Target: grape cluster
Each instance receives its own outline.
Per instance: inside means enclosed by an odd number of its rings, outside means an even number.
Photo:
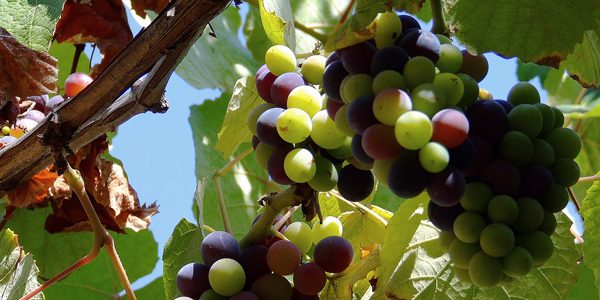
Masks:
[[[203,263],[188,263],[179,270],[176,280],[178,288],[183,296],[176,299],[224,299],[247,300],[260,299],[264,300],[311,299],[319,299],[318,294],[326,285],[326,273],[337,273],[345,270],[352,262],[354,253],[351,244],[342,237],[342,225],[338,218],[326,217],[322,223],[316,222],[312,228],[305,222],[294,222],[279,230],[284,232],[286,239],[278,239],[267,246],[263,243],[253,244],[242,250],[233,236],[226,232],[215,231],[205,237],[200,247]],[[302,260],[309,255],[313,256],[311,260]],[[291,282],[283,276],[293,276]]]

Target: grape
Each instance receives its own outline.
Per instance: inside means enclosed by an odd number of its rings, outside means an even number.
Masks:
[[[253,135],[251,139],[251,143],[252,143],[253,150],[256,150],[257,147],[260,142],[260,140],[257,136]]]
[[[225,300],[228,298],[221,295],[220,295],[212,289],[208,289],[210,290],[205,291],[200,297],[201,300]]]
[[[64,86],[65,95],[68,97],[74,97],[87,87],[93,80],[88,74],[76,72],[71,74],[66,78]]]
[[[327,95],[339,101],[341,101],[340,89],[341,83],[348,74],[341,61],[336,61],[327,66],[323,75],[322,84],[323,88]]]
[[[291,150],[286,156],[284,160],[284,170],[286,174],[291,180],[295,182],[300,183],[306,182],[313,178],[316,172],[316,165],[313,154],[309,150],[302,148],[296,148],[298,149]]]
[[[311,235],[311,227],[307,224],[303,222],[295,222],[289,225],[288,225],[285,231],[284,235],[292,242],[296,245],[301,252],[305,254],[309,251],[312,244]]]
[[[300,109],[304,111],[312,118],[317,112],[321,110],[322,106],[322,97],[316,89],[311,86],[303,85],[297,87],[290,92],[287,99],[287,108],[296,108]]]
[[[521,233],[516,236],[516,245],[522,247],[528,251],[531,255],[533,259],[533,266],[540,266],[549,259],[552,255],[554,248],[552,241],[548,235],[540,231],[531,231],[533,232]]]
[[[446,207],[454,205],[458,203],[464,192],[465,186],[465,182],[463,174],[458,169],[450,167],[439,173],[431,174],[429,177],[429,181],[427,184],[427,193],[430,197],[432,201],[441,206],[446,206]]]
[[[502,100],[496,99],[495,102],[501,105],[507,114],[510,113],[510,112],[514,107],[511,103],[505,100]]]
[[[385,70],[380,72],[375,76],[373,80],[372,87],[373,94],[378,95],[383,91],[387,89],[399,89],[406,90],[408,86],[402,74],[396,71],[392,70]]]
[[[235,260],[228,258],[223,258],[216,261],[210,268],[209,274],[208,274],[210,285],[214,291],[223,296],[230,296],[234,295],[242,290],[246,279],[244,271],[241,265]]]
[[[372,163],[368,163],[362,162],[358,160],[353,156],[347,159],[347,163],[351,164],[351,165],[360,170],[366,171],[370,171],[372,169],[373,165]],[[342,166],[341,164],[338,168]]]
[[[553,147],[549,143],[542,139],[537,139],[533,140],[534,153],[531,162],[532,165],[537,165],[546,167],[550,167],[554,164],[555,160],[555,153]]]
[[[33,109],[26,112],[21,115],[21,118],[28,119],[35,121],[38,123],[43,122],[41,121],[45,118],[45,114],[43,112]]]
[[[265,64],[264,64],[256,71],[255,76],[255,80],[258,80],[258,77],[262,74],[266,72],[270,72],[267,65]]]
[[[373,108],[374,98],[371,96],[367,97],[361,97],[355,100],[350,104],[346,113],[347,120],[350,126],[355,132],[359,134],[363,134],[366,129],[370,126],[378,122],[373,112],[372,106]]]
[[[468,270],[469,276],[473,284],[481,288],[486,288],[494,286],[499,283],[502,277],[502,266],[501,261],[497,259],[489,256],[483,252],[479,252],[474,254],[470,261],[468,266]]]
[[[438,239],[440,246],[444,251],[448,251],[451,245],[451,244],[456,238],[452,231],[440,231],[438,235]]]
[[[484,139],[490,146],[494,146],[500,143],[501,139],[508,130],[508,119],[506,113],[500,104],[496,103],[495,101],[481,100],[474,103],[467,109],[466,114],[469,121],[470,134],[476,135]]]
[[[390,159],[395,157],[402,151],[402,147],[395,141],[394,127],[388,126],[381,124],[374,124],[367,128],[362,135],[361,144],[366,154],[373,159],[382,160]],[[448,160],[446,156],[446,165]],[[445,155],[448,156],[447,150]]]
[[[306,58],[301,67],[301,72],[303,76],[307,81],[308,83],[317,85],[321,84],[327,58],[321,55],[313,55],[307,58]]]
[[[274,274],[268,274],[263,276],[256,280],[252,286],[251,291],[256,295],[262,300],[284,300],[291,299],[292,295],[292,289],[291,285],[287,279],[282,276]]]
[[[387,70],[394,71],[399,73],[403,72],[405,66],[409,60],[409,57],[405,50],[400,47],[396,46],[390,46],[377,50],[374,55],[371,62],[370,74],[378,75],[382,72]]]
[[[465,243],[458,239],[454,239],[451,243],[449,248],[448,253],[455,267],[463,269],[468,267],[469,262],[475,253],[479,252],[480,248],[479,244],[475,243]]]
[[[216,231],[207,235],[204,239],[201,244],[201,250],[203,261],[205,265],[210,266],[218,260],[225,258],[238,259],[240,252],[240,248],[238,243],[232,235],[226,232],[222,231]]]
[[[466,138],[464,142],[458,146],[449,150],[450,159],[449,164],[463,171],[472,164],[475,156],[475,146],[470,138]]]
[[[508,93],[507,100],[515,106],[522,104],[535,104],[540,102],[540,96],[535,86],[528,82],[519,82],[512,87]]]
[[[29,96],[24,100],[26,101],[21,102],[21,107],[20,112],[22,113],[27,111],[32,104],[34,104],[33,110],[42,111],[40,112],[45,112],[46,108],[46,104],[49,100],[49,99],[48,95],[41,95],[37,96]],[[22,104],[26,104],[25,108]]]
[[[370,73],[371,62],[373,58],[374,54],[376,50],[374,46],[367,42],[363,42],[351,46],[344,49],[341,56],[341,60],[345,69],[351,74],[366,73]]]
[[[551,172],[547,168],[539,166],[530,166],[521,171],[521,177],[522,178],[521,185],[521,195],[532,197],[537,199],[541,199],[550,189],[552,185],[553,181],[553,177]]]
[[[343,145],[346,140],[346,136],[338,131],[333,120],[329,118],[326,111],[322,110],[314,115],[312,119],[313,127],[310,136],[315,143],[322,148],[327,149],[334,149]]]
[[[304,85],[304,79],[300,75],[296,73],[291,72],[282,74],[276,78],[272,85],[271,90],[271,98],[274,104],[280,107],[286,107],[289,94],[296,88],[300,86]]]
[[[438,143],[434,142],[430,142],[423,147],[419,151],[419,160],[424,169],[431,173],[438,173],[445,169],[448,165],[450,157],[447,149],[442,145]]]
[[[435,67],[431,60],[423,56],[417,56],[410,59],[405,65],[403,70],[403,74],[409,87],[413,89],[420,85],[428,83],[433,83],[435,78]]]
[[[443,207],[436,204],[432,201],[428,201],[428,216],[431,222],[438,228],[443,231],[452,232],[453,228],[453,224],[455,220],[464,210],[459,203],[455,205],[450,207]]]
[[[487,167],[492,160],[494,154],[493,153],[489,145],[482,139],[477,136],[472,136],[469,138],[473,143],[474,149],[475,155],[474,155],[472,163],[466,168],[464,172],[466,176],[471,177],[480,176]]]
[[[278,132],[277,125],[277,121],[284,109],[276,107],[268,109],[262,113],[259,117],[256,122],[256,126],[255,135],[259,138],[262,143],[273,146],[277,146],[286,143],[280,136]]]
[[[513,130],[506,133],[501,140],[500,147],[500,153],[503,158],[507,159],[516,165],[522,167],[526,165],[531,161],[534,151],[533,144],[530,138],[522,132]]]
[[[175,300],[194,300],[194,298],[192,298],[184,296],[180,296],[180,297],[175,298]]]
[[[474,243],[478,241],[480,236],[481,232],[485,226],[485,222],[483,218],[480,214],[473,212],[466,211],[459,215],[454,222],[453,226],[453,230],[457,238],[466,243]]]
[[[518,220],[519,216],[519,206],[515,200],[511,197],[506,195],[495,195],[489,202],[487,209],[487,216],[492,222],[508,224],[512,224]]]
[[[521,178],[520,171],[515,165],[508,161],[503,159],[496,159],[486,168],[481,176],[482,181],[490,186],[490,187],[494,193],[511,195],[512,196],[517,194],[519,190]]]
[[[271,155],[267,163],[267,170],[271,179],[280,184],[286,185],[292,183],[292,181],[287,175],[285,171],[285,159],[288,153],[294,149],[290,146],[286,145],[281,147],[276,148]]]
[[[256,79],[256,88],[258,93],[262,99],[268,103],[273,103],[271,96],[271,89],[274,82],[278,77],[272,73],[267,71],[268,72],[263,72],[258,75]]]
[[[229,300],[260,300],[260,298],[251,292],[247,291],[243,291],[231,297]]]
[[[461,99],[463,95],[464,91],[464,84],[457,75],[450,73],[440,73],[435,76],[433,83],[435,87],[442,91],[446,100],[448,105],[456,105]]]
[[[2,129],[2,135],[9,135],[11,131],[10,127],[6,126],[3,126]]]
[[[386,125],[394,126],[399,116],[405,112],[412,110],[412,104],[410,96],[405,92],[399,89],[385,89],[378,93],[373,102],[372,108],[375,118],[380,122]]]
[[[362,143],[362,135],[355,135],[352,137],[351,148],[352,156],[358,161],[364,164],[373,164],[374,160],[373,158],[372,158],[365,152],[364,147]]]
[[[413,90],[411,95],[413,103],[413,109],[425,113],[429,118],[433,117],[436,113],[444,108],[446,104],[446,100],[443,92],[432,84],[427,83],[418,86]]]
[[[541,205],[547,210],[554,213],[561,211],[567,204],[569,200],[569,195],[567,189],[563,186],[559,184],[554,183],[544,197],[540,201]]]
[[[552,108],[545,104],[541,103],[535,103],[534,105],[540,112],[542,114],[543,124],[540,134],[545,134],[554,128],[555,118]]]
[[[452,40],[448,37],[443,34],[435,34],[439,41],[441,45],[448,44],[452,44]],[[461,56],[462,58],[462,53]],[[460,53],[460,50],[459,51]]]
[[[555,107],[551,107],[553,111],[555,120],[554,127],[555,128],[559,128],[563,126],[564,124],[564,114],[559,109]]]
[[[550,236],[555,230],[557,226],[557,222],[556,218],[552,212],[545,210],[544,213],[544,217],[542,223],[537,230],[538,230],[545,233]]]
[[[260,167],[267,169],[268,161],[273,152],[275,151],[276,147],[267,145],[268,144],[260,143],[256,146],[255,153],[255,158]]]
[[[467,50],[462,50],[463,58],[463,63],[460,68],[458,72],[467,74],[469,75],[478,82],[480,82],[484,79],[487,74],[488,70],[488,62],[484,55],[474,55],[470,54]]]
[[[305,263],[298,268],[294,274],[294,289],[302,294],[309,295],[316,295],[325,287],[326,281],[326,274],[324,270],[318,264],[314,263]]]
[[[176,278],[176,283],[179,290],[183,295],[192,298],[199,298],[202,293],[211,288],[208,277],[209,271],[210,268],[205,265],[197,263],[190,263],[183,266],[178,272]]]
[[[344,103],[349,104],[351,103],[360,97],[367,96],[373,96],[372,89],[373,76],[366,74],[353,74],[346,77],[342,82],[340,88],[340,94]]]
[[[354,254],[351,243],[344,238],[336,236],[329,236],[317,243],[314,250],[314,261],[327,272],[334,273],[338,273],[346,269],[352,262]]]
[[[312,129],[312,121],[310,116],[303,110],[296,108],[287,108],[278,117],[276,122],[278,135],[288,143],[299,143],[305,140],[309,136]]]
[[[340,58],[340,54],[338,52],[334,51],[327,57],[326,64],[325,62],[326,67],[336,61],[339,61],[341,57]]]
[[[342,145],[342,146],[333,149],[329,149],[325,151],[321,151],[321,155],[322,155],[327,158],[335,165],[343,163],[343,159],[344,160],[352,156],[351,143],[352,139],[350,138],[346,138],[346,139]],[[329,157],[326,156],[331,156]]]
[[[467,184],[460,200],[460,203],[465,210],[483,213],[488,209],[488,203],[492,200],[493,194],[489,187],[484,183],[475,181]],[[516,208],[516,202],[515,205]]]
[[[53,109],[55,107],[61,103],[65,101],[65,100],[61,95],[57,95],[52,97],[47,101],[46,100],[45,108],[45,112],[46,114],[50,113]]]
[[[277,76],[290,72],[295,72],[296,65],[297,63],[296,58],[292,50],[287,47],[283,45],[274,45],[267,50],[265,56],[265,60],[266,64],[271,72]]]
[[[316,245],[323,239],[330,236],[342,236],[343,228],[341,221],[337,218],[332,216],[328,216],[323,219],[321,224],[319,221],[314,223],[311,232],[311,236],[312,242]]]
[[[402,24],[400,18],[392,11],[386,11],[388,12],[379,13],[373,22],[375,22],[374,37],[376,45],[379,49],[390,46],[393,46],[396,40],[400,35],[402,31]]]
[[[345,104],[339,109],[339,113],[335,116],[334,122],[336,127],[338,131],[346,136],[351,137],[352,137],[356,134],[355,132],[350,126],[347,119],[347,112],[349,105]]]
[[[461,52],[459,48],[449,43],[440,45],[439,58],[436,64],[440,72],[457,73],[461,66],[463,62],[463,57]]]
[[[395,159],[390,159],[388,160],[374,160],[373,165],[372,171],[375,179],[381,184],[387,185],[388,177],[391,167],[395,161]]]
[[[528,136],[533,139],[540,133],[543,125],[543,121],[541,112],[534,106],[529,104],[520,104],[522,105],[515,106],[508,115],[509,126],[511,130],[517,130],[522,132]]]
[[[328,116],[333,120],[334,120],[337,115],[338,111],[345,105],[343,102],[338,102],[333,100],[332,98],[326,97],[326,100],[325,105]]]
[[[409,15],[398,15],[398,16],[401,21],[401,23],[403,31],[405,31],[412,28],[413,29],[421,29],[421,27],[417,20],[411,16]]]
[[[427,115],[418,111],[409,111],[402,114],[397,120],[395,126],[395,135],[396,139],[401,146],[407,149],[416,150],[426,145],[432,137],[433,131],[433,127],[431,121]]]
[[[499,223],[493,223],[486,226],[481,233],[480,240],[480,244],[483,252],[490,256],[495,257],[502,257],[508,254],[513,250],[515,242],[515,238],[514,233],[512,229],[506,225]]]
[[[438,39],[433,33],[426,31],[413,31],[404,36],[400,42],[400,46],[406,50],[410,57],[422,56],[426,57],[433,62],[436,63],[439,57],[440,48],[440,44]]]
[[[556,161],[554,165],[550,169],[555,182],[561,184],[565,187],[573,186],[578,180],[580,176],[580,169],[578,165],[574,160],[566,159],[561,159]]]
[[[467,135],[469,131],[469,123],[465,115],[459,111],[454,109],[443,109],[435,114],[432,119],[433,133],[431,140],[438,142],[448,148],[454,148],[462,144],[467,139]]]
[[[241,253],[238,261],[244,270],[246,279],[245,289],[248,289],[252,286],[253,282],[263,275],[272,273],[267,263],[266,256],[269,249],[265,246],[256,244],[246,247]]]
[[[292,300],[319,300],[319,296],[317,295],[304,295],[294,289],[293,291]]]
[[[519,208],[519,215],[516,222],[511,225],[511,227],[520,232],[528,232],[537,229],[541,224],[543,220],[544,212],[543,208],[537,200],[532,198],[526,197],[521,197],[516,200]]]
[[[301,262],[301,257],[302,253],[299,249],[292,241],[281,240],[274,243],[269,249],[267,253],[267,263],[270,268],[275,274],[282,275],[288,275],[293,273],[297,269]]]
[[[338,180],[338,174],[336,169],[334,165],[327,159],[321,156],[315,156],[316,172],[312,179],[308,181],[310,187],[317,191],[323,192],[327,192],[335,188]]]
[[[398,196],[404,198],[412,198],[420,194],[425,189],[427,181],[427,174],[418,161],[409,156],[410,157],[402,157],[393,164],[388,175],[388,187]]]
[[[533,259],[530,253],[523,247],[515,246],[511,252],[502,259],[503,272],[510,277],[517,278],[528,274],[532,267]]]
[[[581,149],[581,141],[578,135],[572,130],[568,128],[554,128],[543,137],[554,149],[556,158],[559,159],[559,158],[574,159],[578,155]]]
[[[471,281],[468,269],[464,269],[455,267],[454,270],[454,275],[455,275],[457,279],[462,280],[460,281],[470,283],[473,281]]]
[[[374,181],[373,174],[368,170],[361,170],[351,165],[347,165],[340,169],[337,186],[338,190],[344,198],[350,201],[361,201],[367,198],[372,193],[374,186]]]
[[[464,90],[463,95],[457,106],[463,109],[468,108],[472,104],[476,102],[479,94],[479,87],[477,81],[467,74],[461,73],[456,74],[463,83]]]

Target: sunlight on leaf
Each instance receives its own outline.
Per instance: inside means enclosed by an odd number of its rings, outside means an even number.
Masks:
[[[294,18],[289,0],[259,0],[260,14],[263,26],[264,29],[269,39],[275,44],[285,45],[294,51],[295,49],[295,35]]]

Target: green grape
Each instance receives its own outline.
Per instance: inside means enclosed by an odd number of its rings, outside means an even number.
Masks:
[[[460,78],[463,83],[464,88],[464,92],[462,97],[457,106],[462,109],[465,109],[478,100],[477,99],[479,94],[479,87],[478,82],[469,75],[462,73],[455,74]]]
[[[394,159],[382,160],[374,160],[372,171],[375,178],[379,183],[387,186],[388,177],[391,167],[396,160],[396,158],[392,158]]]
[[[461,52],[459,48],[449,43],[447,44],[442,44],[440,47],[440,51],[439,58],[436,64],[440,72],[455,73],[459,70],[463,62],[463,57]]]
[[[302,85],[297,87],[292,90],[288,96],[287,101],[287,108],[297,108],[302,110],[306,112],[311,118],[319,111],[323,108],[323,101],[324,97],[319,94],[318,90],[311,86],[306,85]]]
[[[553,213],[545,209],[544,213],[544,217],[542,223],[538,229],[538,230],[543,232],[549,235],[550,237],[555,230],[557,226],[557,222],[556,218]]]
[[[340,94],[344,103],[348,104],[352,102],[356,99],[362,96],[373,96],[372,86],[373,82],[373,77],[370,75],[361,73],[359,74],[352,74],[347,76],[342,82],[340,86]]]
[[[3,126],[2,129],[2,134],[5,135],[9,135],[11,131],[10,127],[6,126]],[[255,126],[251,127],[249,127],[252,132],[253,128],[255,131]]]
[[[532,255],[524,248],[519,246],[515,246],[511,252],[502,259],[502,263],[503,271],[506,275],[511,277],[516,278],[523,276],[527,274],[531,271],[532,267],[533,261]]]
[[[347,112],[349,105],[345,103],[342,107],[341,106],[335,116],[335,121],[334,119],[336,129],[342,134],[348,137],[352,137],[356,134],[355,132],[350,126],[347,119]]]
[[[297,148],[290,151],[286,156],[284,160],[284,169],[285,173],[291,180],[295,182],[300,183],[306,182],[313,178],[316,172],[316,165],[315,160],[313,154],[309,150],[301,148]]]
[[[407,82],[409,87],[413,89],[418,86],[424,84],[433,82],[435,78],[435,67],[432,61],[427,58],[423,56],[417,56],[412,58],[408,61],[404,67],[403,72],[404,77]]]
[[[443,92],[445,98],[448,105],[456,105],[461,99],[463,95],[464,91],[464,84],[457,75],[450,73],[440,73],[435,76],[433,84],[434,86]]]
[[[500,145],[500,153],[502,157],[509,160],[517,166],[522,167],[528,164],[531,160],[533,156],[534,152],[534,148],[533,144],[531,140],[528,136],[523,133],[519,131],[514,130],[508,132],[502,137]]]
[[[544,134],[548,132],[552,129],[554,128],[555,118],[554,113],[551,107],[545,104],[541,103],[535,103],[534,106],[540,111],[542,115],[543,123],[542,129],[540,134]]]
[[[450,158],[449,152],[444,146],[439,143],[435,142],[429,142],[423,147],[419,150],[419,160],[423,168],[427,171],[431,173],[438,173],[445,169],[448,165]]]
[[[554,128],[543,137],[554,149],[556,158],[559,159],[559,158],[574,159],[578,155],[581,149],[581,141],[578,135],[572,130],[568,128],[561,128]]]
[[[379,13],[374,21],[374,35],[375,43],[378,49],[385,48],[383,47],[393,46],[396,40],[402,32],[402,24],[400,19],[394,11],[386,11],[388,12]]]
[[[433,131],[432,123],[428,116],[421,112],[417,111],[409,111],[402,114],[397,120],[395,126],[395,137],[399,144],[403,147],[410,150],[416,150],[426,145],[431,138]]]
[[[499,283],[502,277],[502,265],[499,259],[491,257],[482,252],[477,252],[479,253],[474,254],[468,266],[469,276],[473,284],[479,287],[483,288],[487,288],[492,287]]]
[[[420,111],[424,113],[431,119],[435,114],[446,106],[447,102],[443,91],[433,85],[434,84],[427,83],[418,86],[414,88],[411,94],[412,99],[413,103],[413,109]]]
[[[498,223],[503,223],[508,225],[513,223],[518,220],[519,214],[519,207],[516,201],[512,197],[505,195],[495,195],[489,202],[487,209],[487,214],[490,221]]]
[[[554,128],[559,128],[563,126],[564,124],[564,114],[559,109],[555,107],[551,107],[553,111],[554,115],[555,122],[554,124]]]
[[[323,221],[322,225],[318,220],[314,224],[312,228],[311,233],[312,242],[316,245],[320,241],[326,237],[331,236],[342,236],[343,228],[341,221],[337,218],[332,216],[327,216]]]
[[[555,182],[561,184],[565,187],[573,186],[579,180],[580,174],[580,169],[578,165],[574,160],[566,159],[561,159],[556,161],[550,169],[553,176]]]
[[[466,243],[458,239],[454,239],[449,246],[448,253],[455,267],[462,268],[467,268],[470,261],[474,254],[480,251],[480,246],[476,243]]]
[[[489,201],[493,198],[493,193],[486,183],[479,182],[469,182],[465,187],[464,193],[460,200],[460,203],[463,208],[468,211],[472,211],[482,213],[486,212]]]
[[[312,128],[312,121],[309,115],[303,110],[296,108],[288,108],[281,113],[277,119],[277,132],[282,139],[289,143],[299,143],[305,140],[310,135]]]
[[[256,132],[256,124],[258,119],[262,113],[271,108],[272,108],[276,107],[272,104],[270,103],[262,103],[257,106],[248,114],[247,121],[247,126],[250,131],[253,134],[257,133]]]
[[[532,165],[536,165],[543,166],[549,168],[554,164],[555,160],[555,153],[553,147],[549,143],[542,139],[536,138],[533,142],[533,146],[534,150],[533,155],[531,162]]]
[[[509,126],[511,130],[517,130],[522,132],[532,139],[536,138],[541,131],[543,125],[543,121],[541,112],[534,106],[530,104],[520,104],[512,109],[508,115]]]
[[[294,54],[292,50],[285,46],[281,45],[275,45],[268,49],[265,55],[265,62],[270,72],[277,76],[290,72],[295,72],[297,62]]]
[[[201,297],[200,295],[200,300],[226,300],[229,298],[221,295],[220,295],[212,289],[209,289],[202,293]]]
[[[315,190],[321,192],[327,192],[335,188],[338,179],[338,175],[337,170],[333,164],[327,159],[321,156],[315,156],[316,172],[313,178],[308,181],[309,186]]]
[[[469,275],[468,269],[464,269],[455,267],[454,270],[454,275],[460,280],[464,282],[472,282]]]
[[[439,41],[441,45],[447,44],[451,44],[452,42],[452,40],[448,37],[442,34],[435,34]]]
[[[209,271],[209,281],[211,286],[214,291],[223,296],[230,296],[234,295],[242,290],[246,280],[244,271],[241,265],[235,260],[228,258],[224,258],[214,262]]]
[[[343,145],[347,137],[338,131],[334,122],[329,117],[326,110],[322,110],[314,115],[312,119],[312,130],[310,136],[315,143],[322,148],[327,149],[334,149]]]
[[[399,89],[386,89],[377,94],[378,95],[374,98],[373,107],[373,112],[377,120],[383,124],[391,126],[395,125],[397,120],[400,115],[412,109],[412,104],[410,96],[405,92]]]
[[[327,58],[321,55],[313,55],[307,58],[306,58],[301,67],[301,73],[306,80],[311,84],[319,85],[321,84]]]
[[[404,77],[401,73],[393,70],[384,70],[379,73],[374,77],[372,85],[372,90],[374,95],[378,94],[382,91],[389,88],[406,90],[408,86]]]
[[[543,219],[544,213],[543,208],[539,202],[535,199],[527,197],[521,197],[516,200],[517,204],[519,208],[519,215],[516,222],[510,225],[517,231],[524,232],[531,231],[537,229],[541,224]]]
[[[567,190],[564,186],[560,184],[554,183],[549,190],[541,202],[540,200],[542,206],[547,210],[554,213],[559,212],[566,206],[569,200],[569,195]]]
[[[493,223],[486,226],[481,233],[480,240],[480,245],[484,253],[490,256],[495,257],[502,257],[506,255],[512,251],[514,247],[515,242],[515,238],[514,233],[512,229],[506,225],[499,223]]]
[[[275,146],[271,146],[264,143],[259,143],[256,149],[255,150],[255,158],[258,164],[265,169],[267,169],[267,167],[268,161],[271,155],[275,150],[276,148]]]
[[[534,104],[540,102],[540,96],[536,88],[531,83],[527,82],[519,82],[512,87],[509,92],[507,98],[508,101],[515,106],[522,104]]]
[[[352,139],[347,137],[343,144],[339,147],[332,149],[331,149],[326,150],[329,154],[335,158],[340,159],[346,159],[353,156],[352,155],[351,143]]]
[[[453,230],[457,238],[466,243],[474,243],[478,241],[480,236],[481,232],[485,226],[485,222],[483,218],[480,214],[473,212],[466,211],[460,214],[455,220],[453,224]]]
[[[516,239],[516,245],[522,247],[528,251],[531,255],[533,259],[533,266],[540,266],[549,259],[552,255],[554,248],[553,242],[547,234],[540,231],[534,231],[530,232],[517,234]]]
[[[311,232],[311,227],[307,224],[303,222],[293,222],[292,224],[288,225],[284,233],[285,237],[296,245],[300,251],[304,254],[308,253],[312,245]]]
[[[443,250],[448,251],[452,243],[456,238],[452,231],[440,231],[439,234],[438,238],[440,245]]]

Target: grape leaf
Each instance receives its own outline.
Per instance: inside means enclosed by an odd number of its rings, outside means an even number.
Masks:
[[[8,198],[10,205],[17,207],[25,207],[37,204],[45,200],[48,195],[48,190],[54,183],[58,176],[56,172],[50,171],[51,167],[47,167],[47,168],[39,172],[33,176],[23,184],[19,185],[8,193]]]
[[[251,52],[253,57],[256,62],[260,64],[264,64],[265,54],[268,49],[271,45],[271,43],[266,34],[265,30],[262,25],[260,18],[260,14],[259,9],[254,6],[249,6],[248,11],[244,25],[243,30],[246,41],[246,48]]]
[[[170,0],[132,0],[131,5],[134,10],[136,14],[143,18],[147,17],[146,16],[146,10],[155,11],[153,12],[159,13],[169,4]]]
[[[570,291],[566,298],[567,300],[590,299],[599,299],[598,290],[595,284],[595,278],[594,272],[590,269],[586,267],[584,263],[580,263],[578,270],[577,282]]]
[[[23,44],[32,49],[40,51],[46,51],[50,46],[50,42],[53,36],[54,29],[60,15],[64,1],[56,0],[0,0],[0,26],[15,36],[15,38]]]
[[[259,0],[259,7],[262,24],[268,38],[275,44],[285,45],[294,51],[295,49],[295,35],[294,18],[289,0]]]
[[[234,87],[233,94],[229,102],[223,123],[218,134],[218,138],[215,149],[222,153],[223,158],[230,157],[238,148],[243,142],[250,142],[252,135],[247,126],[246,120],[249,113],[258,105],[264,102],[257,92],[254,76],[247,76],[238,80]]]
[[[534,63],[524,63],[520,61],[517,61],[517,77],[519,81],[530,81],[539,76],[540,83],[543,83],[546,79],[551,68],[546,66],[539,65]]]
[[[0,299],[13,300],[19,299],[39,286],[37,278],[38,273],[38,269],[35,261],[30,253],[25,253],[23,247],[19,245],[18,236],[9,229],[0,232]],[[40,293],[31,299],[43,299],[43,294]]]
[[[347,0],[329,1],[315,0],[298,0],[292,2],[292,6],[296,20],[300,23],[308,26],[312,26],[317,33],[326,35],[334,29],[343,13],[351,2]],[[297,29],[296,34],[297,39],[296,46],[296,53],[307,53],[312,51],[315,47],[315,43],[319,42],[316,38],[302,31]],[[327,41],[319,41],[324,44]]]
[[[584,37],[582,42],[576,45],[574,51],[568,55],[566,59],[561,63],[561,67],[567,69],[570,74],[576,77],[581,84],[587,87],[598,87],[600,83],[600,16],[596,20],[596,26],[595,30],[589,30],[584,33]]]
[[[62,94],[61,91],[64,90],[64,83],[67,77],[71,72],[71,67],[73,63],[73,59],[75,54],[75,46],[67,43],[63,43],[53,42],[48,53],[58,60],[58,79],[56,84],[59,90],[59,94]],[[76,72],[82,72],[86,74],[90,72],[90,61],[85,52],[82,52],[77,63]]]
[[[453,0],[444,2],[446,15],[450,31],[456,33],[460,40],[470,48],[479,52],[496,52],[505,57],[518,57],[525,62],[536,62],[555,67],[572,52],[576,44],[581,42],[584,32],[595,27],[595,13],[599,10],[599,5],[593,1],[584,1],[568,2],[557,0],[540,2],[514,0],[490,3],[486,3],[476,0]]]
[[[176,277],[177,273],[182,266],[191,262],[201,262],[200,245],[203,239],[202,230],[195,225],[191,223],[184,218],[176,225],[171,236],[165,244],[163,255],[163,276],[164,292],[167,299],[172,299],[176,297],[178,293],[176,282]]]
[[[583,88],[582,88],[580,84],[566,74],[564,69],[556,70],[558,69],[549,69],[546,79],[542,83],[543,88],[548,92],[548,102],[555,105],[562,104],[570,104],[575,102]]]
[[[585,241],[583,247],[583,254],[585,258],[585,265],[592,270],[596,277],[596,286],[600,286],[600,261],[600,257],[598,257],[598,249],[600,249],[600,241],[598,238],[600,235],[600,220],[598,217],[600,213],[600,181],[595,181],[587,191],[581,206],[580,214],[585,219]]]
[[[137,299],[165,299],[165,291],[163,282],[163,278],[162,276],[155,279],[143,287],[136,290],[135,292]]]

